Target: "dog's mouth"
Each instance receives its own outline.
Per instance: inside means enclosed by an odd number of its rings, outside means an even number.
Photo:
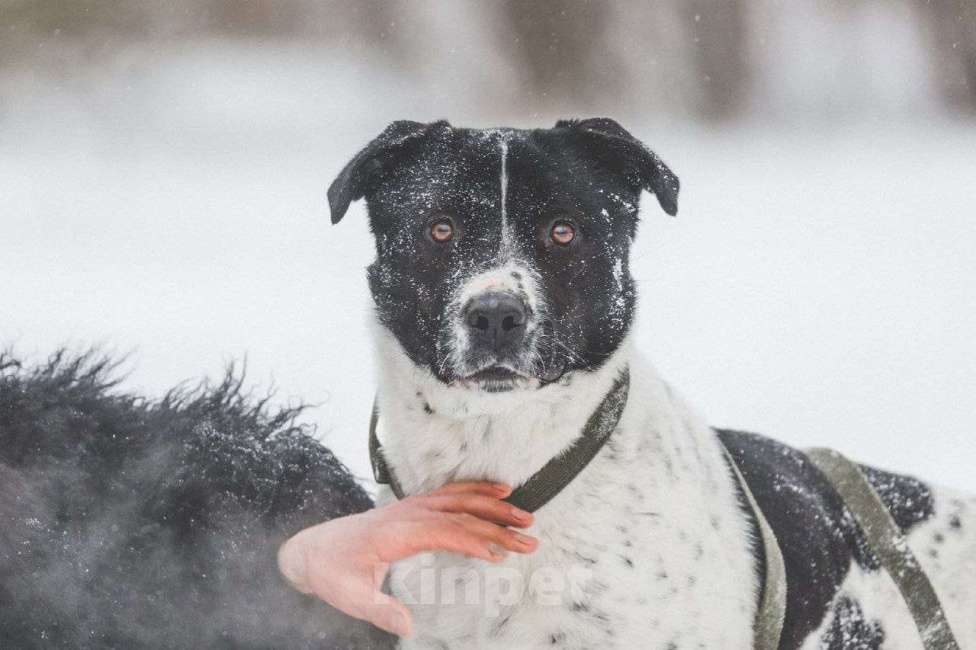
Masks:
[[[493,365],[461,378],[460,383],[465,386],[479,389],[493,393],[506,392],[516,389],[527,383],[529,378],[507,367],[499,365]]]

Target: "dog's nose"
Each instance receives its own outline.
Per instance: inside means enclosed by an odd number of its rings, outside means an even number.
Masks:
[[[479,342],[496,351],[513,346],[521,340],[526,328],[526,310],[522,300],[509,293],[495,292],[480,295],[472,298],[467,307],[465,319],[470,335]]]

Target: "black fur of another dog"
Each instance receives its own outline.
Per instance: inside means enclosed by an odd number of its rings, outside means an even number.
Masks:
[[[59,352],[45,363],[27,369],[9,354],[0,356],[0,648],[391,648],[393,639],[289,588],[277,574],[275,555],[279,542],[306,526],[373,507],[370,499],[339,461],[294,421],[301,409],[274,411],[242,392],[242,379],[231,370],[219,384],[174,391],[154,402],[119,391],[111,362],[94,354],[74,356]]]

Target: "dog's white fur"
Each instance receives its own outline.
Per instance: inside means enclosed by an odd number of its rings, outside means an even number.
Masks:
[[[384,451],[407,493],[422,493],[452,481],[482,478],[520,484],[574,441],[624,365],[631,367],[631,397],[611,441],[583,473],[541,510],[529,532],[542,540],[538,551],[530,556],[510,555],[500,567],[450,554],[425,554],[395,565],[390,576],[393,593],[411,604],[416,620],[417,637],[403,642],[403,648],[475,647],[479,648],[624,647],[644,647],[651,638],[685,647],[744,648],[750,645],[757,586],[745,521],[736,500],[733,482],[715,434],[696,418],[647,365],[633,358],[627,344],[598,372],[580,374],[568,385],[549,386],[544,390],[489,395],[442,384],[407,359],[391,335],[380,332],[382,384],[379,400]],[[470,598],[463,577],[480,582],[477,597]],[[539,582],[563,580],[547,596]],[[429,582],[450,588],[432,596]],[[510,588],[520,591],[514,603]]]
[[[534,648],[573,647],[750,648],[758,587],[748,530],[718,438],[626,343],[599,371],[577,373],[571,381],[540,390],[493,394],[443,384],[408,359],[393,336],[379,326],[381,437],[386,455],[407,493],[424,493],[454,480],[489,479],[518,485],[571,444],[622,368],[630,367],[630,397],[616,432],[598,457],[540,512],[530,532],[542,541],[532,556],[511,555],[499,566],[446,553],[424,554],[396,564],[391,571],[391,592],[408,603],[415,617],[416,636],[402,641],[402,648]],[[937,516],[913,530],[910,541],[939,590],[963,648],[976,646],[972,576],[976,576],[976,501],[963,502],[964,531],[940,545],[941,561],[929,557],[934,534],[949,536],[947,518],[953,513],[946,494],[937,497]],[[885,629],[887,649],[922,650],[918,634],[890,578],[884,572],[867,574],[854,566],[840,593],[853,596]],[[820,630],[810,637],[803,650],[818,649]],[[380,502],[393,498],[384,488]]]

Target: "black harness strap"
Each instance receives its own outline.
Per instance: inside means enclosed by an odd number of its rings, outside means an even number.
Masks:
[[[402,499],[404,495],[402,488],[395,476],[388,467],[384,458],[381,445],[376,432],[379,419],[378,399],[374,399],[369,426],[369,453],[374,479],[378,484],[389,485],[397,499]]]

